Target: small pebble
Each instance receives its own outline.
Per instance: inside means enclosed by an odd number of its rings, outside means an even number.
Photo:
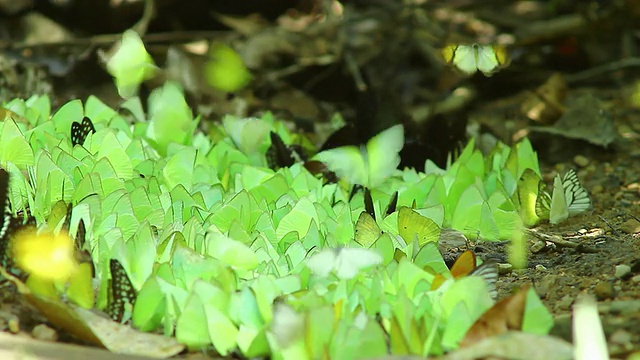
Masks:
[[[560,309],[564,310],[568,310],[570,309],[574,299],[569,295],[564,295],[557,303],[557,307]]]
[[[630,219],[621,224],[620,226],[620,230],[625,233],[628,234],[634,234],[640,232],[640,222],[634,219]]]
[[[611,335],[609,339],[610,342],[622,345],[628,344],[630,343],[632,339],[632,335],[628,332],[623,329],[618,329],[612,334]]]
[[[633,276],[631,279],[632,282],[636,283],[640,283],[640,275],[635,275],[637,276]]]
[[[530,249],[532,253],[538,253],[545,249],[546,243],[545,241],[540,240],[531,245]]]
[[[55,342],[58,338],[58,333],[53,329],[44,324],[39,324],[34,327],[32,331],[32,336],[36,339],[46,341],[50,341]]]
[[[589,161],[590,162],[588,158],[582,155],[576,155],[573,160],[576,165],[583,168],[589,165]]]
[[[615,277],[617,278],[621,278],[625,277],[630,274],[631,270],[631,267],[625,264],[615,265]]]
[[[509,263],[499,263],[498,266],[498,271],[500,275],[502,275],[510,273],[513,269],[513,265]]]
[[[545,271],[548,269],[544,266],[539,264],[535,266],[535,269],[538,271]]]
[[[601,282],[596,285],[594,289],[594,293],[597,299],[599,300],[603,300],[610,299],[614,297],[614,290],[613,285],[609,282]]]

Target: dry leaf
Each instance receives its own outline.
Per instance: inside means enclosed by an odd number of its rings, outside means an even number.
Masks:
[[[8,273],[0,266],[0,274],[16,285],[17,289],[28,301],[42,312],[53,325],[80,339],[92,344],[104,347],[112,352],[121,354],[138,355],[156,358],[166,358],[176,355],[184,349],[184,345],[179,343],[173,338],[169,338],[162,335],[140,332],[128,326],[117,323],[105,317],[88,310],[69,304],[64,303],[60,300],[41,297],[32,293],[28,287],[21,281]]]
[[[510,330],[521,330],[523,319],[528,289],[529,289],[528,283],[515,294],[501,300],[486,312],[474,323],[465,336],[460,345],[462,347],[469,346],[486,338],[492,337],[506,332]]]

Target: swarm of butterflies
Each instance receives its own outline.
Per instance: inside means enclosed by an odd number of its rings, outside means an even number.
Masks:
[[[20,238],[18,234],[29,229],[35,229],[36,225],[34,217],[28,216],[26,222],[19,216],[13,216],[8,194],[10,177],[7,171],[0,168],[0,204],[4,204],[4,210],[0,227],[0,265],[10,274],[20,279],[29,281],[24,270],[20,265],[22,258],[31,256],[30,252],[39,250],[37,249],[21,249],[19,253],[13,250],[19,245],[13,242]],[[68,280],[66,294],[67,298],[73,302],[85,307],[93,307],[94,291],[91,281],[95,275],[95,269],[90,255],[85,246],[86,232],[84,221],[80,218],[75,238],[75,255],[79,265]],[[128,275],[121,263],[116,259],[110,259],[109,267],[111,275],[108,303],[105,311],[110,318],[118,322],[125,320],[135,302],[137,295]],[[91,133],[95,133],[94,125],[89,118],[85,117],[80,123],[73,121],[71,129],[71,141],[74,146],[83,144],[87,136]],[[72,207],[69,203],[60,232],[68,233],[71,221],[72,211]],[[30,267],[27,260],[27,266],[22,265],[22,267]],[[33,264],[33,266],[40,266],[40,264]],[[47,271],[51,269],[43,269]]]
[[[352,184],[361,184],[352,187],[351,197],[360,190],[364,191],[365,210],[360,215],[356,223],[355,241],[364,247],[369,247],[384,235],[377,222],[370,191],[391,176],[400,162],[399,152],[404,144],[404,128],[399,124],[380,133],[361,146],[344,146],[323,150],[310,160],[299,146],[286,144],[276,132],[270,132],[271,145],[266,154],[268,165],[274,169],[291,166],[300,161],[309,171],[323,176],[327,182],[336,182],[340,179],[345,179]],[[591,205],[589,195],[579,182],[576,174],[572,169],[562,177],[556,177],[552,194],[547,192],[541,179],[535,172],[528,170],[522,176],[518,189],[523,207],[530,207],[537,218],[557,223],[572,215],[587,210]],[[12,214],[8,198],[9,174],[0,168],[0,202],[5,204],[4,214],[0,228],[0,247],[1,265],[11,273],[24,278],[24,274],[13,263],[11,240],[14,234],[26,227],[35,226],[33,218],[25,222]],[[106,311],[114,321],[124,321],[126,312],[136,301],[136,292],[122,264],[116,259],[111,259],[109,265],[111,276],[109,300]],[[440,235],[440,227],[432,220],[409,207],[403,206],[398,209],[398,234],[408,242],[415,239],[421,245],[436,241]],[[475,254],[467,249],[450,268],[453,277],[476,275],[484,278],[493,297],[497,295],[495,284],[498,274],[497,262],[489,259],[478,266]],[[85,235],[84,223],[80,219],[75,239],[75,246],[80,265],[85,269],[82,276],[93,278],[94,270],[90,256],[85,249]],[[85,117],[81,122],[73,122],[71,128],[71,141],[73,146],[82,146],[90,133],[95,133],[95,127],[89,118]],[[350,252],[361,250],[346,248],[326,253],[331,259],[320,259],[322,263],[348,264],[353,262],[347,261],[338,261],[341,256],[355,257]],[[396,191],[387,206],[383,216],[396,212],[398,195]],[[65,220],[61,231],[69,231],[72,207],[68,206]],[[491,63],[481,59],[476,62],[477,69],[489,71]],[[431,288],[437,288],[445,279],[437,274]],[[454,49],[454,57],[462,51],[482,51],[482,47],[472,47],[471,50]],[[336,269],[350,275],[354,269]]]

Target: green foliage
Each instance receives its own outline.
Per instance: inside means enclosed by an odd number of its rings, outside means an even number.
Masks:
[[[148,114],[143,113],[139,99],[132,97],[119,110],[110,109],[96,98],[64,104],[50,119],[49,99],[37,98],[5,104],[21,119],[6,118],[0,125],[0,165],[11,173],[10,199],[13,211],[30,210],[42,226],[58,201],[73,205],[75,227],[81,217],[87,229],[86,248],[90,249],[100,286],[94,306],[106,309],[110,259],[118,259],[138,294],[131,316],[133,325],[145,331],[162,330],[192,348],[214,347],[222,356],[237,350],[248,358],[270,354],[274,359],[352,358],[387,354],[387,338],[393,353],[427,355],[455,348],[474,321],[494,303],[481,277],[449,279],[432,292],[433,272],[447,272],[436,245],[442,227],[452,227],[470,236],[487,240],[510,239],[518,235],[524,223],[531,226],[538,221],[529,219],[535,201],[524,197],[536,192],[518,185],[539,174],[536,154],[526,140],[511,148],[499,144],[489,156],[482,156],[471,141],[455,162],[441,170],[428,161],[426,173],[396,169],[403,140],[402,126],[390,128],[361,147],[335,149],[317,155],[342,175],[341,184],[326,184],[299,164],[274,171],[268,168],[265,156],[271,131],[278,133],[285,142],[306,142],[268,114],[262,118],[240,119],[228,116],[206,136],[196,131],[196,123],[178,86],[170,83],[151,93]],[[526,330],[544,334],[552,321],[538,300],[530,298],[525,316]],[[71,123],[79,120],[90,115],[97,132],[89,134],[82,145],[71,146],[69,135]],[[376,215],[359,224],[365,206],[361,193],[349,200],[349,187],[354,184],[370,186]],[[394,191],[398,191],[398,210],[384,217],[384,209]],[[76,294],[86,289],[73,287],[70,295],[89,305],[90,301]],[[370,231],[357,242],[356,230]]]

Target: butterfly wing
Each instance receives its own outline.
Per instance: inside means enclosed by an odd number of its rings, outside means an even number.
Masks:
[[[366,212],[362,212],[359,217],[356,224],[355,231],[355,241],[364,247],[371,247],[375,242],[382,235],[382,231],[374,219],[370,214]]]
[[[572,168],[563,177],[562,183],[569,215],[570,216],[583,212],[591,208],[591,200],[587,191],[580,183],[576,173]]]
[[[400,163],[400,157],[399,153],[402,149],[404,145],[404,126],[400,124],[388,128],[369,140],[366,146],[367,160],[367,170],[368,186],[374,188],[384,182],[397,168]]]
[[[398,198],[398,191],[395,191],[390,200],[385,210],[385,217],[388,216],[396,211],[396,209]]]
[[[487,286],[488,291],[491,297],[496,300],[498,295],[496,285],[499,273],[498,263],[494,260],[487,260],[482,264],[476,268],[469,274],[472,276],[479,276],[483,278]]]
[[[353,146],[346,146],[319,152],[321,153],[316,154],[315,159],[326,164],[329,170],[335,173],[340,178],[346,179],[351,184],[367,185],[368,181],[367,170],[366,164],[359,147]]]
[[[291,149],[285,144],[280,136],[271,130],[270,134],[271,144],[267,151],[266,156],[268,164],[271,169],[276,170],[279,168],[292,166],[295,162],[295,158],[293,157]]]
[[[115,259],[110,259],[111,283],[111,290],[109,302],[107,309],[108,314],[115,322],[122,322],[126,311],[126,304],[134,305],[137,295],[135,290],[126,271],[120,262]]]
[[[95,133],[96,131],[94,126],[92,122],[89,118],[85,116],[80,123],[73,121],[71,128],[71,141],[73,146],[78,145],[82,145],[86,139],[89,133]]]
[[[476,267],[476,257],[473,251],[467,250],[458,257],[453,265],[450,270],[454,278],[459,278],[468,275],[473,272]]]
[[[439,226],[431,219],[425,216],[419,214],[413,210],[407,207],[401,207],[398,214],[398,231],[400,235],[405,241],[407,243],[411,243],[416,237],[420,246],[430,242],[438,242],[441,230]]]
[[[335,268],[336,275],[341,279],[351,279],[357,275],[362,270],[377,265],[381,264],[383,260],[382,256],[375,251],[369,249],[353,248],[340,248],[338,253]]]
[[[532,169],[526,169],[519,180],[517,188],[518,199],[520,204],[520,213],[525,226],[530,227],[536,225],[540,220],[540,218],[536,211],[536,205],[538,201],[541,179]]]
[[[488,76],[495,72],[499,68],[501,64],[498,59],[497,55],[495,51],[494,46],[488,45],[476,45],[476,64],[478,69],[486,76]]]
[[[562,180],[558,174],[554,180],[554,186],[552,195],[551,199],[549,220],[551,224],[557,224],[567,219],[569,215],[565,193]]]
[[[453,55],[451,57],[450,63],[454,65],[458,69],[463,72],[469,75],[474,74],[477,70],[476,50],[474,45],[457,45],[453,51]]]

